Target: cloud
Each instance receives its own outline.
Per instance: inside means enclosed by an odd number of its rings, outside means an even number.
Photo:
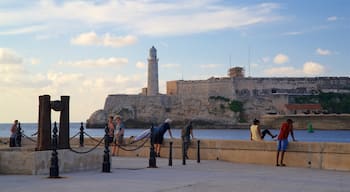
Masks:
[[[145,65],[147,64],[141,61],[139,61],[136,63],[136,67],[140,69],[146,68],[147,65]]]
[[[280,67],[276,68],[272,68],[264,70],[264,72],[266,75],[273,76],[298,76],[303,73],[301,72],[303,71],[293,68],[295,67]]]
[[[136,37],[131,35],[123,36],[113,36],[109,34],[105,34],[100,37],[94,32],[90,32],[88,33],[83,33],[72,39],[71,38],[71,43],[77,45],[95,45],[99,46],[116,47],[121,47],[129,45],[136,43],[137,39]]]
[[[316,54],[324,56],[327,55],[331,55],[332,54],[330,50],[323,49],[319,48],[316,49]]]
[[[40,62],[40,59],[35,58],[31,58],[30,61],[30,62],[32,65],[36,65],[40,64],[41,60]]]
[[[281,54],[279,54],[275,56],[273,60],[274,63],[277,64],[283,64],[289,61],[289,59],[287,55]]]
[[[288,32],[281,34],[284,35],[291,36],[300,35],[304,34],[304,32],[298,31],[291,31],[293,32]]]
[[[325,71],[325,70],[324,66],[320,64],[315,62],[309,61],[310,62],[306,62],[303,67],[303,72],[307,75],[319,75],[324,73]]]
[[[270,60],[270,57],[262,57],[261,60],[263,63],[267,63],[270,62],[271,58]]]
[[[335,16],[331,16],[327,18],[327,21],[335,21],[339,19]]]
[[[204,65],[200,65],[200,68],[208,69],[209,68],[216,68],[220,66],[219,64],[202,64]]]
[[[323,74],[325,71],[325,70],[324,66],[320,64],[315,62],[309,61],[310,62],[305,62],[301,70],[290,66],[284,67],[280,67],[270,68],[263,71],[264,74],[270,76],[284,76],[282,77],[292,76],[296,77],[297,76],[314,76]]]
[[[113,57],[109,58],[102,58],[94,60],[90,59],[86,60],[74,61],[62,61],[58,62],[58,65],[70,66],[77,67],[85,68],[100,67],[119,67],[128,63],[128,59],[126,58],[118,58]]]
[[[0,65],[5,65],[3,64],[9,65],[13,64],[16,65],[21,64],[23,59],[14,51],[10,49],[4,48],[0,48]]]
[[[23,63],[22,65],[23,60],[16,52],[10,49],[4,48],[0,48],[0,80],[1,86],[12,85],[16,84],[22,77],[21,76],[24,72]]]
[[[48,28],[46,26],[38,25],[31,25],[33,26],[29,26],[14,28],[8,29],[1,31],[0,30],[0,35],[14,35],[25,34],[32,33],[45,30]]]
[[[8,29],[14,31],[10,33],[31,33],[34,31],[46,32],[72,30],[80,31],[88,29],[92,26],[101,28],[112,25],[118,27],[118,30],[124,31],[128,31],[133,34],[160,35],[168,35],[191,34],[233,28],[237,28],[264,23],[276,21],[282,18],[273,12],[281,7],[277,4],[271,3],[265,3],[248,6],[235,6],[219,5],[223,2],[219,0],[189,1],[185,0],[173,1],[145,1],[141,0],[131,1],[117,1],[109,0],[96,2],[79,0],[73,1],[64,1],[42,0],[31,3],[19,4],[16,8],[0,13],[0,24],[4,30]],[[29,29],[23,30],[21,26],[28,26]],[[13,28],[15,23],[18,29]]]
[[[181,66],[178,64],[163,64],[161,65],[160,66],[160,67],[165,68],[177,68]]]

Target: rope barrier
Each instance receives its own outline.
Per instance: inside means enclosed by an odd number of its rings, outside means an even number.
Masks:
[[[97,142],[99,142],[99,141],[88,134],[89,133],[84,132],[85,136],[86,135],[91,139]]]
[[[104,139],[103,137],[97,144],[98,145],[96,145],[92,148],[86,151],[79,151],[75,150],[70,147],[69,150],[75,153],[81,154],[85,154],[90,152],[94,150],[101,144]]]
[[[137,148],[129,149],[125,148],[123,145],[115,144],[114,145],[119,147],[121,149],[125,151],[135,151],[139,149],[145,145],[145,144],[149,139],[148,137],[141,145],[136,147]],[[135,144],[137,142],[136,140]]]
[[[79,131],[78,133],[71,137],[70,140],[74,138],[81,133]]]
[[[29,139],[31,141],[36,143],[37,141],[33,139],[25,134],[24,133],[23,131],[22,133],[22,137]]]

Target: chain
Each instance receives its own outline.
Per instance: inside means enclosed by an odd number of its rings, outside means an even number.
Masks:
[[[114,144],[114,145],[119,147],[121,149],[125,151],[135,151],[139,149],[145,145],[145,144],[149,139],[148,137],[141,145],[136,147],[137,148],[130,149],[126,148],[122,145],[118,144]]]
[[[85,154],[90,152],[94,150],[101,144],[104,139],[103,137],[100,141],[98,141],[97,145],[96,145],[92,148],[87,151],[78,151],[71,148],[69,148],[69,150],[75,153],[81,154]]]

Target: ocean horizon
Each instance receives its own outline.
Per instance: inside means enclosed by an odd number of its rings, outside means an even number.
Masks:
[[[350,143],[350,130],[316,130],[312,133],[310,133],[306,130],[295,130],[294,133],[296,139],[301,142],[333,142]],[[196,129],[194,126],[194,137],[198,139],[204,139],[227,140],[250,140],[250,134],[249,129]],[[21,123],[21,127],[23,132],[26,136],[30,136],[37,132],[37,123]],[[86,129],[84,124],[84,131],[93,137],[103,137],[105,133],[104,128],[90,128]],[[10,136],[10,130],[12,123],[0,123],[0,137],[6,138]],[[140,133],[147,128],[126,128],[125,133],[125,137],[136,136]],[[81,122],[71,122],[70,125],[70,137],[75,136],[80,130]],[[175,138],[181,138],[181,130],[173,127],[171,130]],[[274,129],[269,130],[274,134],[278,134],[278,130]],[[272,141],[272,138],[266,135],[265,140]],[[166,133],[164,138],[169,138],[168,132]]]

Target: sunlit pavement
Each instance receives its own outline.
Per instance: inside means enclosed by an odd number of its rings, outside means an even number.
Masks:
[[[190,191],[225,191],[250,192],[254,191],[265,192],[273,192],[304,191],[311,192],[350,191],[350,172],[320,170],[316,169],[264,166],[259,165],[230,163],[221,161],[202,161],[198,163],[194,160],[190,160],[186,161],[186,165],[182,165],[182,160],[173,160],[173,166],[168,166],[168,159],[162,158],[157,158],[157,164],[158,168],[147,168],[149,160],[146,158],[135,158],[113,157],[111,173],[103,173],[101,161],[101,170],[69,173],[60,173],[61,179],[49,179],[47,175],[0,175],[0,192],[35,192],[39,191],[60,192],[66,191],[75,192],[95,192],[100,191],[109,192],[115,192],[119,191],[124,192],[173,191],[189,192]]]

